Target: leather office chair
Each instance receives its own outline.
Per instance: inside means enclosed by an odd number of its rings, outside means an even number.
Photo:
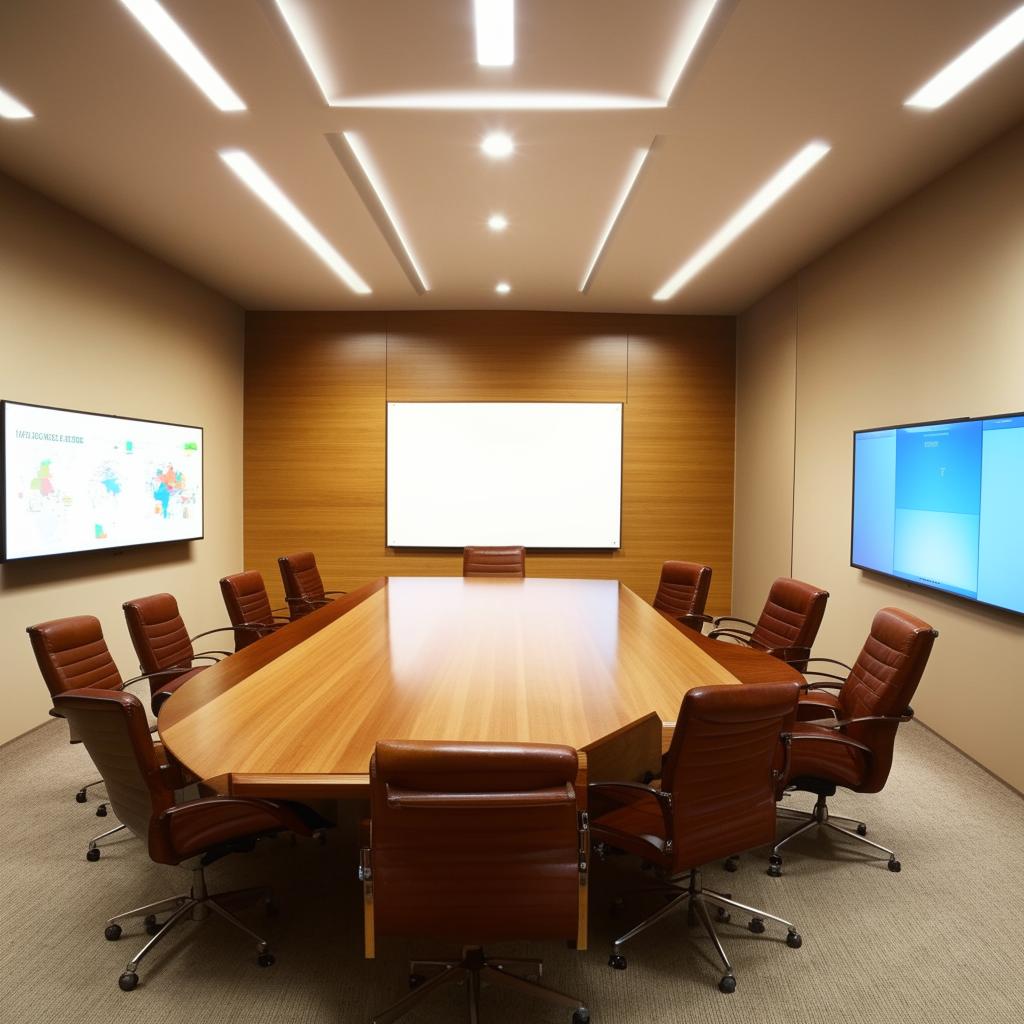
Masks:
[[[118,690],[148,677],[144,675],[127,680],[123,679],[107,647],[99,620],[93,616],[81,615],[44,622],[28,627],[27,631],[38,666],[52,698],[70,690],[85,688],[101,690]],[[123,823],[89,840],[86,857],[90,861],[98,860],[101,854],[98,841],[124,830]],[[102,778],[84,785],[76,794],[76,801],[86,803],[88,789],[103,783]],[[107,803],[101,803],[95,813],[102,818],[107,815]],[[50,713],[56,717],[63,717],[55,706]],[[81,742],[71,730],[71,743]]]
[[[279,557],[278,562],[283,583],[286,600],[292,619],[298,618],[318,608],[330,603],[334,596],[344,595],[344,591],[326,591],[317,567],[315,557],[312,552],[306,551]]]
[[[513,968],[540,974],[538,961],[488,959],[481,948],[484,942],[519,939],[559,939],[585,946],[588,844],[586,814],[578,810],[575,788],[577,756],[570,747],[534,744],[484,744],[452,742],[380,742],[370,763],[371,843],[361,854],[360,876],[364,884],[366,957],[374,956],[374,937],[397,936],[451,940],[463,945],[462,960],[414,962],[409,979],[414,991],[372,1020],[377,1024],[395,1021],[441,985],[465,979],[472,1022],[476,1021],[481,981],[545,999],[573,1009],[576,1024],[589,1020],[589,1012],[578,999],[547,989],[514,973]],[[428,967],[437,972],[428,979],[418,972]]]
[[[732,616],[717,617],[712,621],[715,627],[708,635],[713,638],[738,642],[770,654],[793,665],[799,671],[803,671],[822,620],[829,593],[812,585],[791,578],[779,578],[772,584],[766,603],[756,623]],[[739,623],[738,627],[722,623]]]
[[[891,767],[897,726],[914,718],[910,703],[926,667],[937,631],[918,617],[896,608],[883,608],[875,615],[862,650],[845,678],[833,672],[807,672],[812,680],[802,686],[801,708],[820,711],[819,721],[798,721],[792,730],[790,763],[778,795],[789,789],[817,794],[816,805],[811,813],[782,808],[781,816],[798,819],[802,824],[772,846],[769,875],[781,875],[781,848],[798,836],[822,826],[888,854],[888,869],[899,872],[901,865],[894,852],[866,838],[867,825],[854,819],[836,818],[855,826],[854,832],[835,824],[830,815],[826,800],[841,786],[859,793],[876,793],[885,786]],[[813,663],[843,664],[832,659],[812,659]],[[838,688],[836,695],[819,692],[828,688]]]
[[[246,571],[221,578],[219,585],[230,622],[234,628],[236,653],[261,637],[267,635],[289,621],[289,617],[276,614],[277,610],[271,608],[269,597],[261,574],[257,571]]]
[[[525,577],[525,549],[520,546],[497,546],[478,547],[466,546],[463,555],[463,577]]]
[[[701,632],[703,623],[712,621],[704,612],[713,571],[710,566],[681,561],[666,561],[663,566],[657,592],[652,606],[674,621]]]
[[[177,865],[191,860],[192,882],[190,893],[165,899],[107,919],[105,937],[113,942],[123,934],[120,922],[132,917],[143,917],[150,939],[127,964],[118,984],[126,992],[137,987],[139,962],[187,915],[200,920],[209,908],[256,941],[259,965],[268,966],[275,961],[265,941],[234,917],[218,899],[207,891],[204,868],[224,855],[253,848],[256,838],[288,830],[307,836],[313,832],[292,807],[275,801],[226,797],[204,797],[175,805],[175,791],[183,781],[172,766],[160,763],[154,751],[143,706],[134,695],[118,691],[87,689],[70,691],[56,697],[54,702],[86,747],[104,779],[114,811],[130,830],[148,842],[149,857],[158,864]],[[230,893],[230,903],[252,896],[270,897],[268,888]],[[161,925],[156,918],[163,910],[171,913]]]
[[[196,653],[193,644],[195,640],[218,632],[233,631],[233,627],[219,627],[190,637],[180,614],[175,598],[167,592],[127,601],[122,606],[131,639],[142,670],[150,680],[152,711],[157,714],[163,702],[182,685],[209,665],[194,665],[196,661],[216,662],[231,652],[221,650],[212,650]]]
[[[798,948],[802,941],[793,923],[733,900],[730,895],[703,888],[700,867],[705,863],[775,841],[775,789],[785,771],[780,736],[794,721],[799,691],[797,682],[710,686],[687,691],[665,761],[661,790],[632,782],[590,784],[592,840],[632,853],[654,866],[662,884],[651,889],[677,895],[640,924],[613,941],[609,965],[625,970],[624,944],[679,908],[686,906],[691,920],[700,919],[726,969],[718,985],[722,992],[733,992],[736,984],[733,968],[712,923],[709,904],[716,906],[719,921],[728,921],[730,909],[752,914],[748,929],[763,933],[765,918],[786,926],[788,946]]]

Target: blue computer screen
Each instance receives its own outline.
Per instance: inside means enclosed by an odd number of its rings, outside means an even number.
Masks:
[[[1024,614],[1024,413],[1005,416],[855,432],[854,437],[854,471],[852,564]]]

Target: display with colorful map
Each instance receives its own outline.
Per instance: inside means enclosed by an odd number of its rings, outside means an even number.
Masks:
[[[42,556],[202,538],[203,534],[203,428],[71,411],[4,401],[0,406],[3,441],[3,528],[0,532],[0,561]]]

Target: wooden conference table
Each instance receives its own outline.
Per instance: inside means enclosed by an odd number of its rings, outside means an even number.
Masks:
[[[378,739],[413,739],[564,743],[581,751],[581,778],[636,778],[656,766],[661,752],[662,722],[675,721],[684,692],[695,686],[799,679],[794,670],[774,658],[734,644],[713,641],[675,625],[616,580],[466,579],[460,578],[380,578],[288,625],[195,676],[165,703],[157,721],[162,742],[188,769],[223,793],[297,799],[342,799],[367,795],[369,758]]]

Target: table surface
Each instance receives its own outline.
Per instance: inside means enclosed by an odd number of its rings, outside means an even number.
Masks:
[[[158,722],[162,742],[188,769],[204,779],[229,778],[231,791],[298,796],[366,782],[369,758],[378,739],[432,739],[565,743],[582,751],[652,714],[672,722],[685,692],[694,686],[800,678],[790,667],[761,653],[707,638],[675,625],[616,580],[466,579],[460,578],[381,578],[284,627],[195,676],[164,704]]]

